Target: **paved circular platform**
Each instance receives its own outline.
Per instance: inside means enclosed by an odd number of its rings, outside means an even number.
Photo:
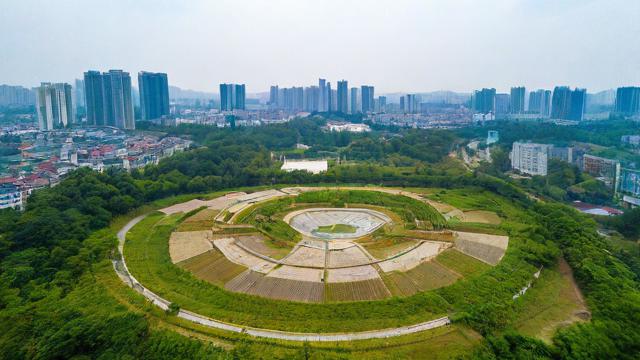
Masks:
[[[352,239],[364,236],[374,231],[385,224],[391,222],[390,218],[384,214],[375,210],[360,208],[312,208],[293,212],[287,215],[284,219],[293,228],[304,235],[310,237],[325,239]],[[335,224],[340,228],[350,229],[343,231],[335,231]],[[332,230],[326,229],[334,227]]]

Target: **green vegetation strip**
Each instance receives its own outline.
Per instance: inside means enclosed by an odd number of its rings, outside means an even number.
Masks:
[[[315,231],[315,232],[324,233],[336,234],[341,233],[355,233],[357,229],[357,228],[351,225],[345,224],[332,224],[334,225],[319,226]]]

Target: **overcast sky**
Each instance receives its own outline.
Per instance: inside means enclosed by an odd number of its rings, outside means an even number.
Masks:
[[[566,85],[584,87],[593,92],[624,85],[640,85],[640,0],[389,0],[314,0],[229,1],[213,0],[114,0],[104,1],[82,0],[0,0],[0,83],[34,86],[43,81],[71,81],[89,69],[104,70],[120,67],[134,75],[140,70],[166,72],[171,85],[197,90],[217,92],[219,82],[247,83],[247,92],[266,91],[271,84],[285,86],[317,84],[317,77],[324,77],[333,83],[343,78],[349,80],[349,86],[376,85],[376,92],[412,92],[442,90],[467,91],[483,87],[496,87],[499,92],[520,84],[532,89]]]

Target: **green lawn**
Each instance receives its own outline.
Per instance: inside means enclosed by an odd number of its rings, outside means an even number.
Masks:
[[[343,234],[341,233],[349,234],[357,232],[357,228],[351,225],[345,224],[334,224],[332,225],[320,226],[314,231],[316,232],[334,234]]]
[[[543,270],[540,277],[517,304],[521,313],[514,322],[515,329],[525,335],[537,337],[549,343],[555,331],[558,327],[566,326],[577,321],[582,321],[574,312],[586,309],[575,290],[574,283],[567,265]]]

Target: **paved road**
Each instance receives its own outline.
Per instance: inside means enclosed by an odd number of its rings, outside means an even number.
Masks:
[[[206,317],[186,310],[180,310],[177,316],[201,325],[223,330],[239,333],[245,333],[252,336],[266,338],[294,341],[317,341],[321,342],[332,341],[349,341],[393,337],[415,333],[443,326],[450,324],[450,319],[445,317],[417,324],[395,328],[349,333],[299,333],[248,327],[227,323]],[[132,276],[128,270],[123,254],[123,249],[126,235],[131,228],[147,216],[146,214],[137,217],[128,222],[117,234],[119,242],[118,249],[121,255],[121,260],[114,260],[113,265],[118,276],[129,286],[144,296],[154,304],[162,309],[167,310],[171,302],[159,296],[143,286]]]

